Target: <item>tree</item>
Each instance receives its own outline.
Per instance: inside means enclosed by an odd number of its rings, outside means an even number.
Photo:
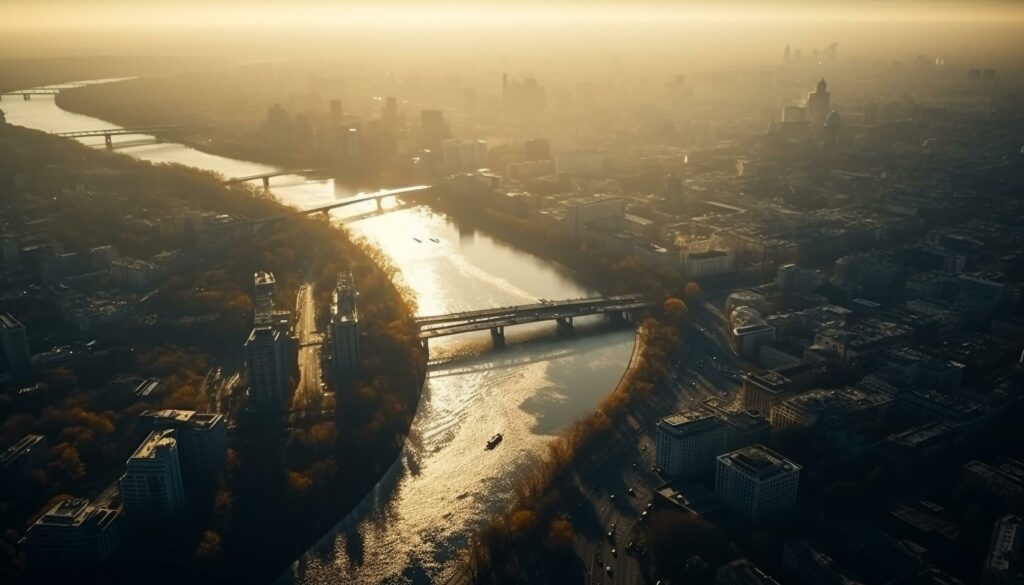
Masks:
[[[663,308],[668,322],[676,327],[680,327],[687,318],[689,314],[688,308],[685,302],[675,297],[671,297],[664,302]]]
[[[684,288],[684,298],[689,302],[695,302],[701,299],[703,295],[702,289],[698,283],[694,281],[689,281]]]
[[[203,532],[202,538],[197,546],[194,555],[197,560],[204,561],[212,561],[217,559],[220,555],[222,551],[221,538],[219,534],[212,530],[208,529]]]

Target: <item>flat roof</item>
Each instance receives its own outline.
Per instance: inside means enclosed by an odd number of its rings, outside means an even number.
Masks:
[[[799,472],[801,466],[762,445],[752,445],[716,457],[721,464],[735,467],[743,471],[746,475],[756,477],[761,480],[785,473]]]

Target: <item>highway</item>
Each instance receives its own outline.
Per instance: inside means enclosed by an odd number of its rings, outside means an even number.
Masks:
[[[292,412],[301,413],[321,410],[324,400],[321,371],[321,346],[316,344],[322,342],[322,334],[316,331],[316,316],[312,283],[307,282],[300,286],[296,298],[296,314],[295,333],[300,345],[298,353],[299,380],[293,397]]]
[[[653,489],[665,482],[650,469],[655,463],[655,423],[662,417],[696,405],[705,400],[716,398],[726,406],[739,400],[739,384],[729,377],[728,372],[738,370],[738,362],[729,347],[722,325],[713,313],[697,308],[691,325],[685,328],[682,348],[671,357],[670,376],[653,394],[650,402],[634,408],[612,443],[619,446],[597,463],[585,466],[588,471],[573,477],[581,499],[570,503],[569,513],[577,533],[575,548],[585,572],[585,582],[592,584],[621,583],[631,585],[644,583],[641,560],[625,551],[633,528],[652,499]],[[615,523],[614,535],[609,539],[608,532]]]

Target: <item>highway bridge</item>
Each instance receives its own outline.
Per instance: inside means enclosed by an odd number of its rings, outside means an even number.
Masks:
[[[186,127],[179,125],[163,125],[159,126],[150,126],[126,128],[118,128],[62,132],[54,133],[54,135],[69,138],[99,137],[100,136],[104,137],[106,146],[109,150],[113,148],[112,137],[124,135],[145,135],[158,136],[164,134],[182,132]]]
[[[420,317],[415,320],[420,329],[419,337],[425,346],[430,339],[475,331],[490,330],[494,343],[500,345],[504,340],[504,328],[508,326],[545,321],[556,321],[560,327],[572,327],[573,317],[598,314],[606,314],[628,318],[633,313],[650,307],[651,303],[641,295],[634,294],[605,297],[596,297],[555,301],[543,301],[531,304]]]
[[[270,179],[274,177],[289,175],[311,174],[321,172],[321,169],[299,169],[295,170],[279,170],[245,176],[228,178],[223,182],[227,184],[239,183],[262,179],[264,189],[269,189]]]

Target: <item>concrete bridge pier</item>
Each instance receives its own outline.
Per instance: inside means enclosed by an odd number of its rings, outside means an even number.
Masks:
[[[495,348],[500,348],[505,346],[505,341],[504,326],[497,327],[492,327],[490,330],[491,335],[493,344]]]
[[[113,146],[112,137],[109,133],[104,135],[105,145],[108,150],[113,149]]]
[[[269,190],[270,184],[270,177],[263,177],[262,180],[264,190]]]
[[[571,333],[573,330],[573,316],[566,317],[556,318],[557,328],[558,333],[563,334]]]
[[[383,197],[378,197],[375,199],[377,211],[381,211],[383,210],[382,201]]]
[[[31,94],[25,93],[23,96],[24,101],[30,101],[31,97]]]
[[[429,351],[429,338],[422,338],[421,340],[421,344],[422,348],[426,351]]]

